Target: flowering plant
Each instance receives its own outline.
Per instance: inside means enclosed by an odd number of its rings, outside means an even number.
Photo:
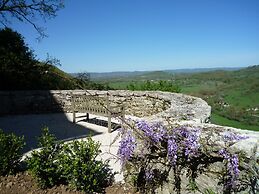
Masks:
[[[122,165],[126,173],[127,177],[132,177],[133,183],[141,193],[147,193],[149,192],[154,193],[157,188],[169,181],[170,177],[173,177],[173,185],[176,193],[181,193],[183,175],[187,178],[189,183],[187,186],[191,189],[199,189],[196,183],[197,177],[208,169],[210,165],[218,162],[223,163],[225,167],[222,172],[221,181],[224,192],[230,192],[235,190],[237,181],[239,174],[239,155],[230,151],[229,146],[234,144],[236,142],[246,138],[227,131],[222,136],[224,144],[223,148],[215,143],[217,140],[208,141],[211,137],[207,136],[205,137],[201,136],[202,132],[200,128],[196,128],[185,126],[169,127],[157,122],[153,122],[151,123],[144,120],[140,120],[134,121],[130,120],[120,131],[122,140],[121,138],[118,154]]]

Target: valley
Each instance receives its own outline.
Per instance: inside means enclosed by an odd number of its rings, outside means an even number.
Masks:
[[[179,89],[174,91],[199,97],[207,101],[212,108],[212,113],[211,122],[215,124],[224,125],[244,129],[259,131],[259,65],[250,66],[246,68],[226,69],[214,69],[205,71],[186,71],[189,73],[184,73],[184,71],[177,72],[171,71],[163,71],[143,72],[143,74],[128,74],[127,76],[116,74],[113,76],[95,78],[94,81],[101,84],[105,84],[114,89],[119,89],[142,90],[148,87],[142,87],[149,84],[149,90],[157,90],[156,85],[164,81],[168,84]],[[169,87],[167,91],[173,91]]]

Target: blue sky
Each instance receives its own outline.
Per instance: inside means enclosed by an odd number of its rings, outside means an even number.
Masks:
[[[259,0],[80,0],[72,1],[66,0],[64,9],[59,12],[57,17],[43,24],[49,37],[44,39],[39,44],[36,40],[37,34],[31,26],[13,22],[13,27],[22,34],[39,59],[46,59],[47,53],[61,60],[61,69],[67,72],[80,72],[84,71],[91,72],[125,71],[146,70],[157,70],[208,67],[238,67],[259,64]]]

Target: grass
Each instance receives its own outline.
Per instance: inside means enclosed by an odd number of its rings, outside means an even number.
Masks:
[[[237,121],[227,119],[227,118],[221,116],[214,113],[212,113],[211,118],[211,122],[215,124],[228,126],[236,128],[251,130],[255,131],[259,131],[259,127],[257,126],[251,125],[247,125]]]
[[[110,82],[108,85],[112,88],[120,90],[121,89],[127,89],[127,86],[131,83],[127,81],[122,81],[120,82]]]
[[[228,91],[227,94],[224,99],[225,99],[227,103],[232,104],[236,106],[245,107],[259,106],[259,102],[258,101],[259,97],[259,93],[250,93],[246,91],[240,90],[234,90],[232,89]]]
[[[182,93],[191,94],[195,94],[193,95],[201,93],[205,91],[208,91],[208,93],[214,93],[216,89],[214,85],[210,84],[203,83],[201,84],[195,84],[187,86],[183,86],[181,87],[182,89]]]

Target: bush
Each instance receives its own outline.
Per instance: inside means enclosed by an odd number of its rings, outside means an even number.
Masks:
[[[42,146],[41,150],[33,152],[31,158],[28,159],[28,163],[29,169],[32,174],[37,180],[39,184],[42,188],[49,187],[60,184],[69,184],[73,188],[84,191],[88,193],[97,192],[102,192],[104,187],[108,186],[112,183],[114,175],[108,167],[107,163],[100,161],[96,160],[96,158],[100,153],[100,144],[96,143],[90,138],[87,139],[87,141],[75,141],[68,143],[61,142],[57,142],[55,137],[49,133],[48,128],[44,128],[42,136],[39,138],[39,146]]]
[[[96,192],[103,192],[103,188],[109,186],[113,181],[113,174],[109,168],[108,169],[108,164],[101,161],[96,160],[96,157],[102,152],[98,149],[100,148],[100,144],[95,142],[90,138],[88,138],[87,141],[74,141],[71,143],[64,145],[63,149],[63,153],[60,159],[62,165],[61,169],[63,172],[71,187],[76,189],[85,191],[89,193]]]
[[[61,147],[62,145],[60,143],[56,142],[56,138],[51,134],[49,132],[48,128],[44,128],[43,130],[42,128],[42,134],[39,138],[39,142],[38,146],[43,148],[40,150],[33,151],[31,156],[27,161],[28,166],[29,170],[33,176],[34,177],[35,177],[38,183],[41,188],[51,187],[59,184],[65,182],[65,181],[62,177],[62,172],[58,171],[60,163],[59,164],[58,158],[61,151]]]
[[[22,154],[22,152],[21,152],[25,144],[24,139],[24,137],[19,137],[12,133],[10,134],[5,134],[0,128],[0,175],[6,175],[13,174],[18,171],[19,164]]]

